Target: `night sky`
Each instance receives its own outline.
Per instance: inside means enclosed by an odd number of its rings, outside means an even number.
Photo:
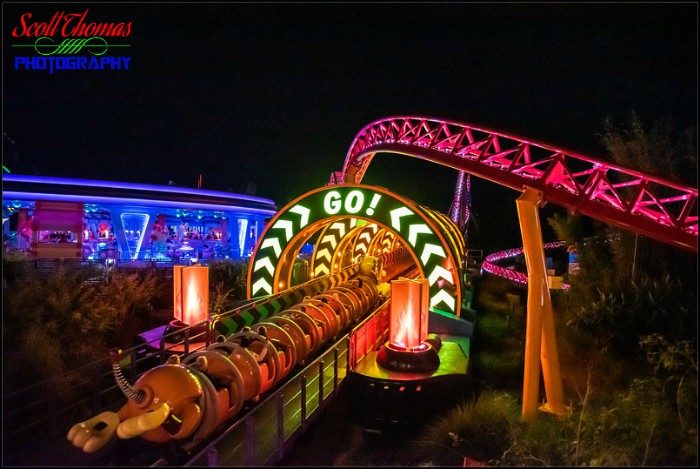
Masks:
[[[257,195],[273,199],[280,207],[303,192],[324,185],[332,170],[340,170],[352,138],[364,125],[379,118],[397,114],[439,116],[528,137],[595,156],[605,154],[598,137],[605,116],[627,121],[632,110],[648,121],[668,116],[679,130],[697,123],[697,4],[329,4],[61,4],[4,3],[3,14],[3,130],[16,144],[3,143],[3,163],[16,173],[178,185],[196,187],[198,175],[203,174],[204,188],[242,192],[254,183]],[[33,20],[48,21],[56,11],[81,12],[89,8],[88,19],[97,22],[132,22],[132,34],[120,41],[133,47],[108,53],[133,57],[129,71],[58,71],[14,70],[14,57],[20,54],[10,33],[23,13],[32,12]],[[376,157],[362,182],[384,186],[444,212],[452,199],[456,172],[433,164],[387,154]],[[472,248],[512,247],[520,244],[513,192],[482,180],[473,180],[473,203],[476,220]]]

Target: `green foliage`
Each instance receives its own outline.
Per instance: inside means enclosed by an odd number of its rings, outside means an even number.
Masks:
[[[682,181],[697,186],[697,143],[696,132],[693,127],[680,132],[675,131],[669,118],[658,120],[651,124],[646,124],[636,113],[632,111],[629,123],[621,127],[615,124],[610,116],[603,120],[604,133],[600,136],[601,142],[607,150],[613,161],[624,166],[642,171],[646,173]]]
[[[529,424],[524,424],[518,414],[511,424],[513,429],[512,438],[501,456],[495,463],[499,465],[506,465],[559,466],[571,465],[569,455],[574,451],[575,439],[575,427],[572,420],[565,421],[548,414],[541,414],[535,421]]]
[[[147,271],[136,273],[106,273],[97,266],[61,266],[50,272],[38,271],[32,263],[8,260],[3,258],[3,295],[4,391],[18,389],[63,373],[67,371],[104,358],[109,348],[115,346],[132,347],[135,334],[155,326],[153,322],[154,302],[165,288],[166,278]],[[71,386],[69,382],[57,382],[59,392]]]
[[[417,457],[437,465],[448,465],[454,461],[454,453],[490,463],[498,460],[511,443],[515,426],[519,415],[519,408],[516,399],[507,393],[486,391],[474,401],[462,404],[430,425],[418,443],[416,453]]]
[[[566,418],[541,413],[534,422],[525,425],[520,416],[520,406],[516,398],[509,394],[496,391],[483,392],[475,401],[461,405],[429,426],[417,443],[416,458],[439,466],[454,463],[454,453],[494,465],[519,466],[611,466],[694,465],[697,460],[697,426],[681,425],[664,396],[662,383],[656,378],[634,379],[629,386],[613,394],[611,398],[604,394],[593,397],[585,396]]]
[[[523,340],[525,325],[525,301],[523,293],[503,279],[492,277],[485,277],[475,282],[475,304],[478,312],[475,321],[472,356],[476,380],[483,386],[504,389],[518,389],[522,384]]]
[[[547,218],[547,222],[551,226],[555,233],[556,239],[566,241],[568,245],[574,244],[585,236],[585,229],[582,217],[575,215],[563,215],[559,213],[555,213],[552,217]]]
[[[522,388],[523,361],[524,357],[522,347],[516,349],[508,348],[507,350],[495,351],[483,350],[475,354],[473,358],[476,377],[479,383],[485,386],[500,389],[516,391]]]
[[[213,294],[212,299],[213,311],[223,312],[232,309],[236,303],[246,298],[246,293],[248,262],[247,260],[223,260],[209,263],[209,282],[210,290]]]
[[[99,285],[97,289],[97,295],[94,302],[94,317],[101,318],[109,318],[113,323],[113,333],[106,337],[113,346],[128,347],[132,346],[132,338],[134,334],[151,327],[147,319],[153,315],[154,310],[152,302],[154,292],[158,291],[156,278],[154,274],[147,271],[115,275],[111,275],[108,281]]]
[[[697,429],[695,425],[698,417],[698,405],[697,401],[698,383],[697,350],[696,340],[670,340],[657,332],[643,337],[640,341],[640,346],[646,354],[647,361],[652,367],[654,377],[662,382],[665,395],[675,404],[675,408],[681,427],[686,428],[691,431]]]
[[[676,415],[669,406],[669,400],[664,397],[662,384],[657,378],[639,378],[633,380],[627,388],[613,395],[611,399],[593,399],[590,405],[577,408],[575,415],[570,421],[580,420],[576,445],[577,451],[572,455],[571,464],[580,465],[632,466],[649,465],[693,465],[697,458],[697,447],[696,430],[681,429]]]
[[[230,309],[232,302],[231,295],[234,290],[233,287],[225,291],[224,282],[219,282],[214,285],[214,288],[211,294],[211,309],[214,314],[220,314]]]
[[[630,357],[638,355],[637,345],[643,336],[655,332],[670,334],[676,337],[684,337],[695,332],[689,326],[688,320],[693,314],[693,303],[697,303],[692,292],[688,292],[679,282],[667,277],[661,281],[644,277],[638,282],[633,282],[628,289],[618,288],[606,291],[597,288],[597,298],[564,311],[565,316],[568,320],[566,325],[574,328],[583,335],[592,338],[596,346],[617,355]]]

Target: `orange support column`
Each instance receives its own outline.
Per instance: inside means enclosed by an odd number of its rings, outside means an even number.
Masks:
[[[553,314],[548,284],[538,208],[542,200],[542,192],[525,186],[523,193],[516,201],[523,243],[523,247],[528,275],[528,288],[523,390],[522,417],[527,423],[536,419],[539,391],[540,364],[541,362],[547,401],[542,409],[562,416],[565,411],[563,403],[563,389],[560,370]]]

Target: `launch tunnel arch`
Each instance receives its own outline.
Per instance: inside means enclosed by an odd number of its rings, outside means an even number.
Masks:
[[[316,232],[340,220],[356,219],[374,223],[397,236],[408,250],[421,274],[430,281],[430,307],[456,315],[460,315],[461,301],[460,277],[462,272],[461,262],[451,240],[434,216],[428,215],[425,208],[384,188],[364,185],[348,184],[340,186],[328,186],[307,192],[284,207],[271,219],[261,236],[252,254],[248,269],[247,286],[247,297],[252,298],[273,294],[290,287],[291,268],[304,242]]]

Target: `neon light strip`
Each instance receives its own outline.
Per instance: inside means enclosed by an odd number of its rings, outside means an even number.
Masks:
[[[266,203],[274,205],[274,201],[264,198],[240,194],[209,190],[195,189],[184,187],[151,185],[135,183],[106,181],[85,179],[63,178],[41,176],[21,175],[16,174],[2,178],[9,181],[43,184],[72,185],[80,186],[109,188],[120,189],[129,189],[180,194],[202,195],[207,196],[229,198],[235,198],[249,201]]]
[[[10,174],[10,170],[4,165],[2,165],[3,172],[8,173],[6,174]]]
[[[129,213],[120,213],[120,219],[122,224],[124,235],[126,236],[127,227],[126,220],[132,217],[137,219],[141,219],[141,228],[138,230],[140,234],[139,238],[138,238],[135,251],[132,254],[130,244],[127,240],[127,248],[130,252],[132,260],[138,259],[143,241],[145,237],[146,233],[146,229],[150,216],[149,214]]]
[[[78,202],[92,203],[97,204],[108,204],[156,207],[205,209],[220,211],[234,211],[252,213],[267,215],[274,215],[277,211],[266,209],[249,208],[241,206],[229,205],[219,205],[198,203],[157,200],[96,196],[52,194],[27,192],[3,191],[3,199],[21,199]]]
[[[238,236],[238,240],[240,252],[240,256],[243,257],[245,254],[245,242],[247,235],[248,219],[238,219],[238,227],[239,231]]]

